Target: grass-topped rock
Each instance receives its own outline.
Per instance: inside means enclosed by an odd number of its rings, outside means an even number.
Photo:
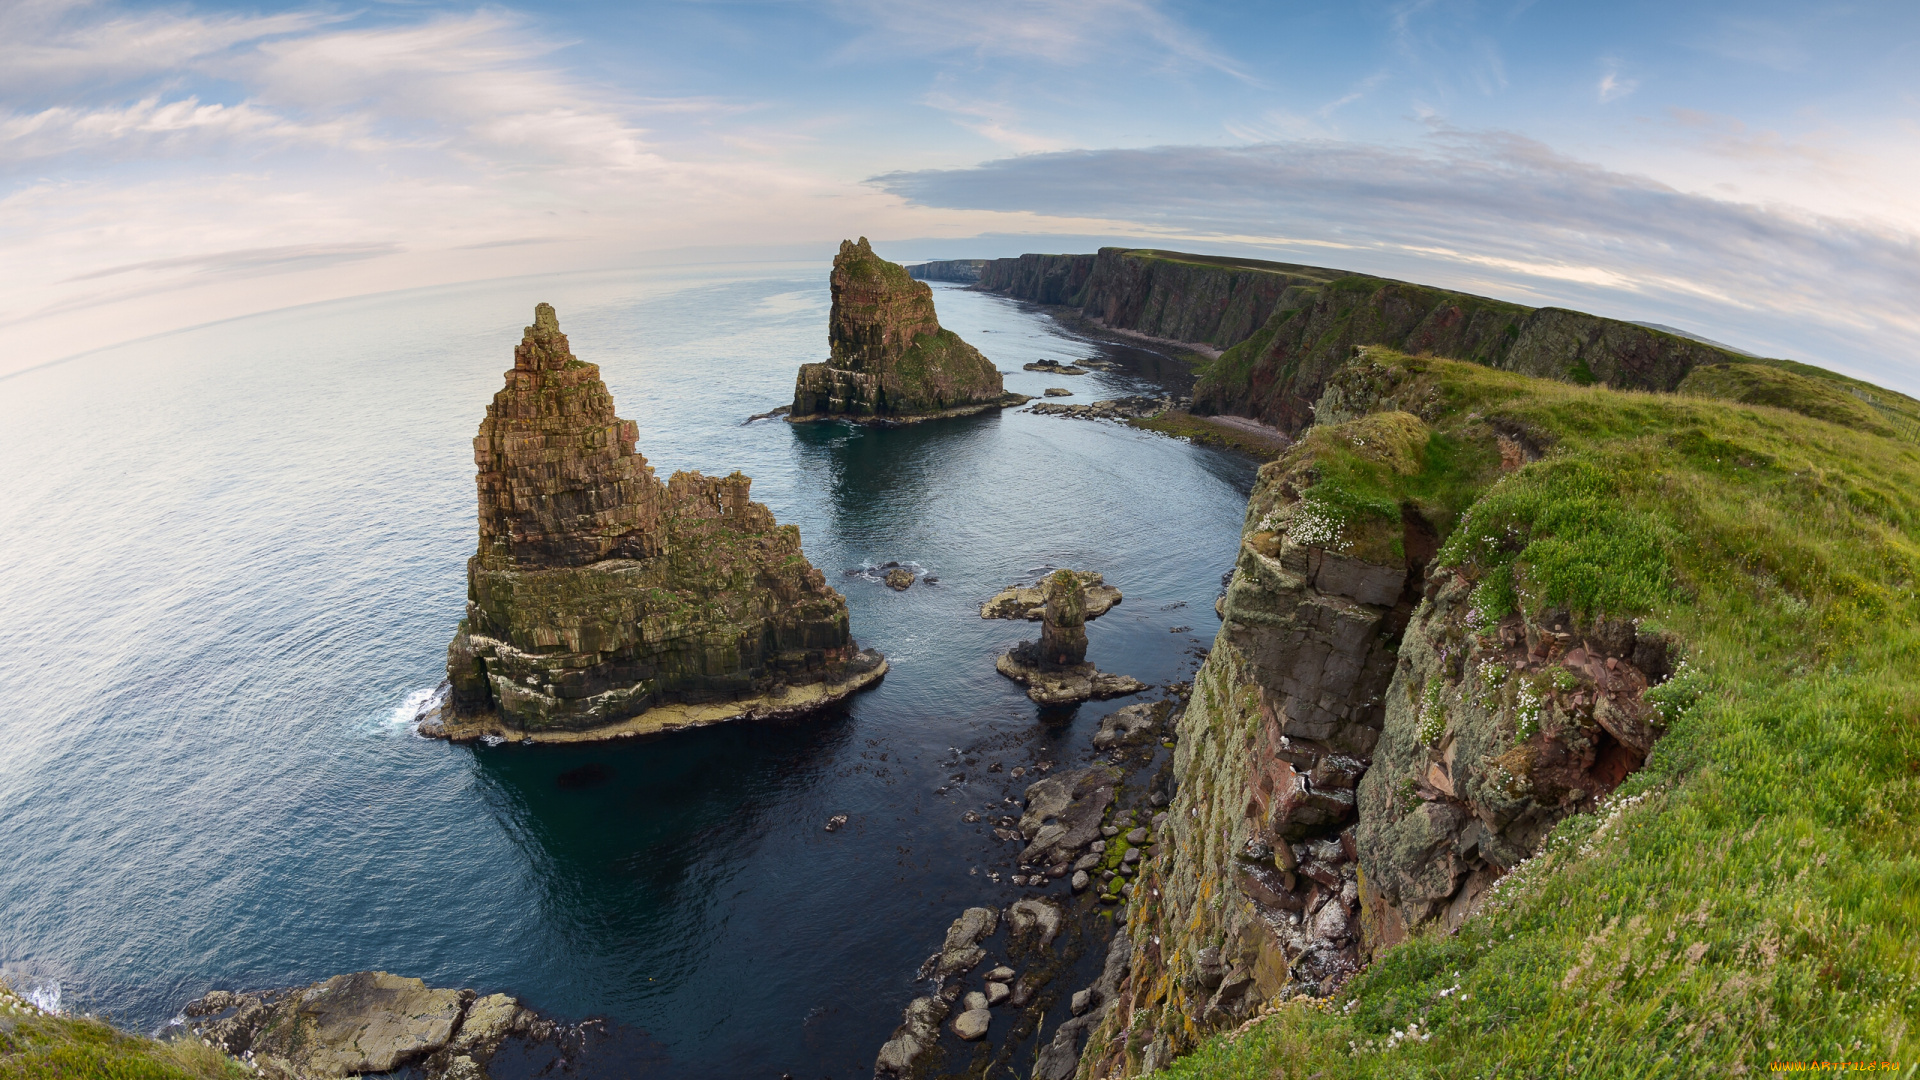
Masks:
[[[597,366],[574,358],[550,305],[540,304],[475,440],[479,502],[479,550],[469,562],[467,614],[448,650],[449,706],[422,729],[452,738],[521,737],[561,741],[650,732],[744,716],[795,715],[825,707],[880,679],[886,667],[878,653],[858,650],[851,637],[846,602],[805,559],[796,526],[780,526],[765,506],[749,500],[749,477],[679,472],[663,485],[635,448],[636,425],[618,417]]]
[[[798,422],[841,418],[866,421],[904,421],[970,413],[1025,403],[1026,396],[1006,393],[1000,372],[973,347],[939,325],[929,285],[911,278],[903,267],[877,256],[864,236],[857,241],[843,241],[831,272],[830,359],[801,367],[788,420]]]

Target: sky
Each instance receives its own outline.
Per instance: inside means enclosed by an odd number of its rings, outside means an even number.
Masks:
[[[678,2],[160,4],[0,0],[0,334],[0,376],[116,343],[276,308],[393,290],[514,276],[694,262],[826,259],[840,239],[864,234],[893,259],[993,257],[1124,243],[1305,262],[1681,327],[1762,355],[1789,356],[1917,394],[1920,390],[1920,3],[1468,0],[1188,3],[1147,0],[685,0]]]

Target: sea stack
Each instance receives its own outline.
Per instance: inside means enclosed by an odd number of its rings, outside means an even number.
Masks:
[[[803,555],[797,526],[780,526],[765,506],[749,500],[749,477],[677,472],[663,485],[636,449],[637,425],[619,417],[597,366],[574,358],[551,305],[542,303],[474,439],[478,494],[479,550],[468,562],[468,610],[448,651],[448,703],[422,730],[460,740],[490,736],[566,741],[643,733],[745,716],[797,715],[830,705],[879,680],[887,668],[878,652],[858,650],[850,635],[847,604]]]
[[[1019,645],[1000,657],[995,667],[1001,674],[1027,687],[1028,697],[1039,705],[1054,706],[1129,695],[1147,689],[1147,685],[1127,676],[1103,673],[1085,659],[1088,644],[1086,622],[1099,612],[1090,612],[1087,577],[1098,579],[1098,575],[1083,575],[1065,569],[1053,572],[1038,587],[1044,599],[1040,640]]]
[[[856,241],[843,241],[831,274],[830,358],[825,362],[801,365],[789,418],[793,422],[833,419],[885,422],[904,422],[979,412],[1026,402],[1027,396],[1006,393],[1000,372],[973,347],[939,325],[929,285],[911,278],[905,268],[876,256],[865,236]]]

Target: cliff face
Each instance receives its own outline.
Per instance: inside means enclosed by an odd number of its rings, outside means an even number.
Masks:
[[[551,306],[540,304],[474,442],[479,502],[479,551],[468,563],[468,612],[449,648],[448,672],[455,715],[490,717],[509,729],[530,732],[591,730],[672,702],[723,702],[797,686],[837,684],[883,670],[877,655],[856,655],[844,600],[805,559],[796,527],[778,525],[765,507],[749,500],[750,479],[736,472],[725,479],[682,472],[663,485],[635,448],[636,425],[618,417],[597,366],[574,359]]]
[[[961,259],[957,260],[939,260],[906,266],[907,273],[916,280],[953,282],[971,284],[978,282],[982,271],[989,261],[984,259]]]
[[[1645,691],[1670,673],[1669,641],[1626,620],[1577,619],[1567,609],[1524,605],[1489,622],[1481,579],[1441,546],[1475,494],[1538,454],[1495,422],[1445,415],[1435,383],[1410,376],[1408,367],[1364,359],[1340,371],[1318,405],[1321,420],[1294,449],[1260,470],[1216,639],[1178,726],[1174,795],[1166,828],[1171,858],[1156,861],[1134,893],[1133,972],[1081,1061],[1082,1077],[1146,1075],[1276,996],[1331,994],[1377,953],[1427,926],[1459,927],[1501,877],[1537,851],[1550,828],[1569,815],[1592,807],[1643,763],[1662,727]]]
[[[1556,308],[1535,309],[1481,297],[1326,268],[1158,251],[1104,248],[1095,256],[1025,256],[991,261],[982,272],[978,287],[1032,301],[1071,306],[1109,327],[1227,351],[1202,371],[1194,392],[1196,410],[1251,416],[1295,434],[1313,421],[1311,409],[1330,375],[1350,358],[1355,346],[1376,346],[1466,360],[1529,375],[1619,388],[1670,391],[1696,366],[1747,359],[1723,349],[1639,325]]]
[[[909,277],[905,268],[876,256],[865,238],[843,242],[831,273],[832,307],[829,328],[830,360],[801,366],[789,420],[801,421],[839,417],[878,419],[919,417],[1017,404],[1026,398],[1005,393],[1001,375],[983,355],[937,322],[930,287]]]

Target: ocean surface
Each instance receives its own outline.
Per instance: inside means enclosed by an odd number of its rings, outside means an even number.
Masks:
[[[604,1016],[641,1036],[662,1077],[865,1077],[949,923],[967,905],[1009,903],[1024,891],[988,878],[1018,851],[960,813],[1025,789],[986,763],[1085,762],[1096,720],[1126,699],[1043,715],[992,664],[1038,625],[979,619],[980,601],[1058,565],[1102,571],[1126,600],[1090,627],[1090,660],[1157,685],[1189,677],[1218,624],[1211,607],[1233,555],[1254,466],[1249,460],[1121,426],[1013,411],[883,430],[743,420],[789,400],[796,366],[826,355],[827,266],[786,263],[550,277],[391,294],[280,311],[132,344],[0,380],[0,971],[58,984],[63,1005],[154,1032],[205,990],[282,987],[369,967],[518,997],[560,1017]],[[740,470],[850,604],[855,638],[892,659],[884,684],[837,712],[799,723],[726,725],[637,744],[575,748],[451,746],[412,734],[412,707],[440,681],[475,539],[474,433],[537,301],[554,302],[577,357],[597,363],[657,473]],[[994,359],[1014,391],[1068,386],[1074,403],[1152,389],[1162,356],[1083,340],[1015,301],[935,284],[940,320]],[[1118,366],[1078,378],[1021,371],[1035,359],[1103,358]],[[895,593],[871,569],[893,560],[939,579]]]

